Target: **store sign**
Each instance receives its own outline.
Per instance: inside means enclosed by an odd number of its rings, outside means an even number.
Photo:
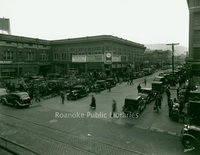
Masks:
[[[72,62],[86,62],[86,55],[73,55],[72,58]]]
[[[112,58],[112,62],[121,62],[121,56],[113,56]]]
[[[0,64],[8,64],[12,63],[12,61],[0,61]]]
[[[127,56],[123,55],[122,57],[121,55],[121,62],[127,62]]]
[[[103,62],[103,54],[96,54],[92,55],[87,55],[87,60],[86,58],[87,62]]]

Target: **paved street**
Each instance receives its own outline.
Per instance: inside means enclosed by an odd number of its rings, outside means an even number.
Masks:
[[[153,102],[148,104],[146,108],[138,118],[111,118],[110,115],[112,99],[117,100],[117,108],[119,113],[123,114],[121,111],[124,103],[124,99],[127,95],[137,93],[137,86],[139,82],[144,88],[144,78],[134,80],[134,85],[127,85],[127,83],[117,84],[117,86],[111,89],[111,93],[107,90],[103,91],[99,94],[91,93],[86,97],[76,101],[66,100],[64,105],[62,105],[60,96],[38,102],[33,102],[29,109],[15,109],[12,107],[0,105],[0,137],[18,145],[17,147],[12,146],[13,150],[21,154],[87,154],[127,154],[176,155],[188,154],[189,155],[197,154],[197,152],[191,151],[185,152],[180,140],[180,133],[183,126],[183,123],[173,122],[168,116],[168,110],[166,94],[162,94],[164,99],[160,113],[155,113],[153,110]],[[95,96],[97,104],[97,110],[90,110],[89,106],[92,94]],[[147,77],[147,87],[151,87],[151,82],[158,73]],[[172,97],[176,97],[176,90],[171,89]]]

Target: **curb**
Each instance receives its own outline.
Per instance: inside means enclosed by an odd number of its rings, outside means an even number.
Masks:
[[[12,141],[8,140],[7,139],[2,137],[1,135],[0,138],[0,147],[1,147],[9,152],[10,152],[15,155],[28,155],[26,154],[31,155],[36,155],[34,154],[38,155],[42,155],[41,154],[33,150],[27,148],[22,145],[16,143]]]

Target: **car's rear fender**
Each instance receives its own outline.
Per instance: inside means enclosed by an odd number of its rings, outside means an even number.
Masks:
[[[187,133],[182,135],[182,139],[185,138],[191,138],[195,140],[199,145],[200,143],[200,141],[192,135]]]

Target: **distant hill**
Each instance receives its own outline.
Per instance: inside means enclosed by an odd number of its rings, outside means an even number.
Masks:
[[[145,44],[146,49],[147,47],[146,51],[153,50],[164,50],[162,51],[168,50],[172,51],[172,46],[164,44]],[[188,51],[188,47],[183,46],[179,45],[175,45],[177,46],[174,46],[175,53],[173,54],[178,55],[184,54],[185,55],[186,55],[185,51],[186,53]]]

